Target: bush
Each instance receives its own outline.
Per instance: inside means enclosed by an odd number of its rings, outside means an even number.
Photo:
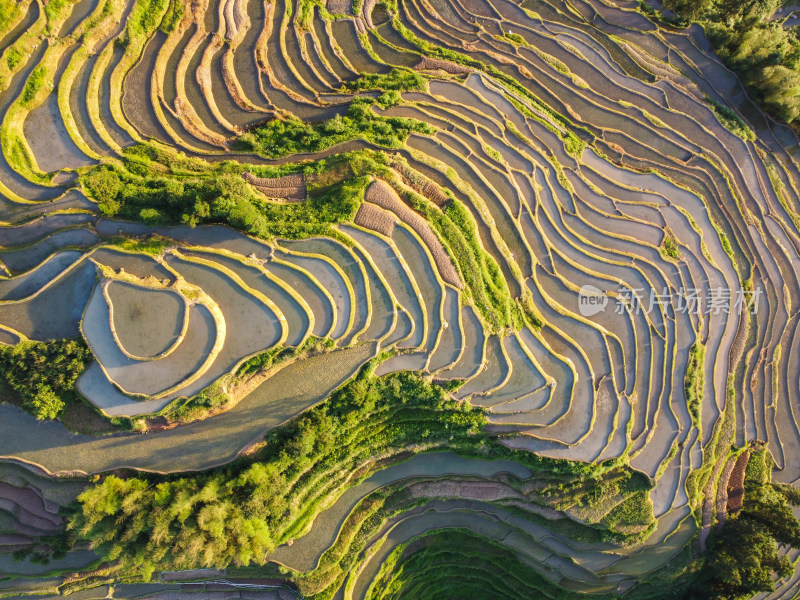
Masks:
[[[176,25],[176,10],[182,10],[182,7],[173,7],[171,0],[139,0],[134,5],[128,18],[124,34],[119,43],[126,44],[135,38],[148,36],[165,21],[164,26],[168,28]]]
[[[154,225],[159,223],[162,219],[161,213],[156,209],[150,208],[140,210],[139,216],[141,220],[148,224]]]
[[[506,32],[508,33],[504,33],[504,37],[512,42],[517,45],[525,45],[526,43],[524,38],[519,34],[511,32]]]
[[[383,108],[386,109],[399,105],[402,101],[402,97],[400,92],[395,90],[391,90],[383,93],[376,101],[377,104]]]
[[[170,0],[168,7],[162,21],[159,29],[165,33],[170,33],[175,30],[183,17],[185,8],[184,3],[180,0]]]
[[[701,418],[702,404],[704,397],[704,367],[705,347],[699,341],[692,345],[689,351],[684,383],[685,396],[687,403],[687,408],[694,424],[699,429],[701,425]]]
[[[729,107],[710,100],[709,101],[713,110],[720,121],[726,128],[744,140],[755,140],[755,134],[739,115]]]
[[[21,3],[14,0],[0,0],[0,32],[5,32],[19,17],[21,13]]]
[[[44,86],[46,82],[47,70],[43,65],[38,65],[31,73],[27,81],[20,97],[20,101],[24,106],[28,106],[35,98],[38,93]]]
[[[12,47],[8,52],[6,61],[9,69],[13,71],[17,66],[21,63],[24,56],[23,52],[16,47]]]
[[[52,26],[53,22],[58,19],[62,11],[70,4],[69,0],[51,0],[45,4],[44,9],[47,21],[48,31]]]
[[[678,242],[676,238],[671,233],[667,233],[664,238],[660,250],[661,256],[668,259],[677,260],[680,256],[680,252]]]

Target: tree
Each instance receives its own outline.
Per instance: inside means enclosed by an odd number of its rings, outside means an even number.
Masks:
[[[34,393],[24,398],[23,407],[37,418],[41,420],[50,419],[56,419],[65,406],[65,404],[49,385],[39,385]]]
[[[664,4],[664,6],[687,19],[696,20],[700,18],[713,8],[714,4],[713,0],[667,0]]]
[[[120,208],[120,204],[117,199],[123,186],[123,184],[119,176],[113,168],[109,166],[102,166],[93,170],[82,179],[82,183],[88,194],[98,202],[100,210],[105,216],[112,217],[116,215]]]
[[[147,208],[140,211],[140,215],[141,220],[148,224],[158,224],[162,220],[162,216],[160,212],[156,209],[152,208]]]
[[[764,103],[776,116],[788,122],[794,121],[800,114],[800,73],[781,65],[764,67],[755,79],[754,84],[761,95]]]

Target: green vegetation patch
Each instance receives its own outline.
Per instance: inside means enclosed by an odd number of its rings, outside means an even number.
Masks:
[[[419,600],[449,598],[560,598],[566,600],[572,598],[586,598],[583,594],[567,592],[520,559],[514,552],[497,542],[468,530],[458,529],[443,529],[424,534],[407,543],[397,546],[384,562],[367,595],[367,600]],[[592,595],[595,600],[614,596]]]
[[[9,69],[13,71],[16,67],[20,65],[25,55],[18,47],[14,46],[8,50],[6,57],[6,62]]]
[[[782,4],[776,0],[738,2],[729,0],[666,0],[664,7],[678,14],[683,24],[694,20],[703,26],[717,53],[727,65],[737,73],[761,103],[764,108],[774,116],[787,122],[795,121],[800,115],[800,42],[793,28],[784,28],[780,20],[770,18]]]
[[[352,92],[373,90],[394,91],[425,91],[426,87],[426,78],[416,72],[404,69],[394,68],[387,74],[370,73],[362,74],[355,81],[345,82],[343,86],[344,90]]]
[[[322,403],[267,436],[265,445],[249,458],[215,470],[180,477],[142,474],[126,479],[109,475],[79,496],[80,505],[69,522],[79,542],[88,540],[99,553],[125,570],[126,574],[149,578],[156,569],[176,569],[209,566],[264,564],[266,552],[304,532],[321,508],[321,503],[368,476],[376,457],[408,456],[408,449],[451,449],[470,455],[514,460],[540,473],[549,483],[543,493],[552,496],[551,501],[573,506],[587,486],[601,488],[606,496],[625,490],[630,498],[648,482],[631,471],[612,462],[598,465],[543,458],[526,452],[510,450],[482,431],[486,421],[482,410],[452,399],[445,390],[412,373],[398,373],[379,378],[372,375],[377,359],[363,369],[358,376]],[[355,556],[349,552],[347,558],[329,563],[340,577]],[[309,574],[305,580],[312,581],[317,575]]]
[[[351,103],[345,116],[338,115],[319,124],[313,124],[295,117],[284,119],[275,119],[241,136],[236,143],[237,149],[256,153],[269,158],[277,158],[298,153],[312,153],[321,151],[348,140],[361,139],[388,148],[401,148],[411,133],[431,134],[435,132],[431,126],[414,119],[398,117],[386,117],[377,115],[372,109],[374,100],[366,98],[356,98]]]
[[[503,38],[504,37],[516,45],[528,45],[522,35],[511,32],[507,32],[503,34]]]
[[[183,17],[185,9],[185,3],[180,0],[170,0],[159,29],[165,33],[170,33],[175,30]]]
[[[458,199],[453,199],[441,210],[417,194],[405,194],[407,202],[425,217],[442,239],[459,270],[467,292],[481,315],[489,331],[498,332],[506,328],[519,329],[523,324],[519,308],[513,301],[506,281],[496,261],[482,246],[476,224],[468,209]]]
[[[21,4],[15,0],[0,0],[0,32],[4,32],[12,26],[21,16]]]
[[[375,452],[427,439],[432,440],[450,437],[463,440],[477,434],[484,423],[482,412],[447,398],[443,390],[411,374],[399,374],[384,378],[360,377],[346,386],[325,403],[304,414],[290,425],[270,434],[261,462],[178,478],[140,476],[128,479],[109,476],[79,496],[80,507],[69,526],[110,560],[119,560],[126,569],[137,569],[146,580],[158,568],[189,568],[200,565],[212,566],[247,565],[252,561],[263,564],[265,554],[283,541],[282,534],[300,516],[292,503],[293,483],[307,474],[307,469],[321,468],[357,447],[359,440],[351,440],[352,429],[362,421],[396,409],[405,409],[412,415],[417,411],[435,411],[435,421],[427,423],[402,420],[385,428],[370,440]]]
[[[24,408],[38,419],[55,419],[64,409],[66,405],[76,399],[75,382],[91,359],[91,352],[81,338],[43,342],[22,342],[12,347],[0,347],[0,365],[4,379],[21,396]]]
[[[43,89],[47,82],[47,71],[46,67],[39,65],[32,71],[24,87],[20,97],[20,101],[22,105],[28,107],[34,100],[41,89]]]
[[[141,221],[152,225],[165,224],[184,224],[192,227],[203,223],[223,223],[254,236],[269,239],[280,237],[291,239],[316,235],[334,235],[332,225],[352,220],[363,198],[363,192],[369,181],[366,175],[380,169],[380,155],[366,152],[344,154],[306,167],[306,172],[313,177],[309,185],[309,200],[301,203],[278,203],[262,198],[243,178],[244,167],[233,161],[212,164],[202,160],[190,158],[152,144],[141,144],[124,150],[121,162],[111,162],[85,170],[79,179],[87,195],[98,202],[100,210],[105,216]],[[250,168],[257,175],[276,176],[300,169],[296,164],[282,169]]]
[[[774,591],[775,586],[774,575],[780,578],[790,577],[794,570],[793,565],[787,557],[778,553],[778,544],[785,544],[796,548],[800,548],[800,523],[793,514],[792,507],[800,506],[800,491],[789,485],[772,483],[770,478],[772,461],[764,447],[753,452],[750,460],[755,462],[753,467],[748,463],[745,480],[744,505],[738,514],[729,516],[721,533],[717,535],[706,557],[693,588],[687,596],[691,600],[736,600],[750,598],[757,593]]]
[[[701,418],[702,404],[704,396],[704,368],[705,348],[703,344],[697,342],[690,348],[689,352],[686,370],[684,388],[687,404],[687,408],[694,424],[699,430],[701,425]]]
[[[663,258],[670,260],[678,260],[680,257],[680,250],[678,240],[672,233],[668,231],[663,240],[659,250]]]
[[[129,44],[132,40],[148,36],[160,26],[168,28],[176,26],[181,17],[176,17],[176,11],[183,9],[173,6],[173,2],[180,4],[177,0],[137,0],[132,9],[122,36],[117,39],[118,43],[124,46]]]
[[[52,24],[58,20],[64,10],[69,6],[75,3],[75,0],[51,0],[44,5],[44,10],[49,30],[52,26]]]
[[[327,349],[330,350],[335,346],[335,342],[329,338],[319,338],[315,336],[309,336],[300,346],[294,347],[287,347],[273,348],[260,353],[244,362],[236,371],[237,378],[244,378],[296,357],[307,352],[321,352]]]
[[[717,117],[724,126],[739,137],[746,141],[755,139],[755,134],[746,122],[733,110],[729,107],[716,102],[709,99],[708,101]]]

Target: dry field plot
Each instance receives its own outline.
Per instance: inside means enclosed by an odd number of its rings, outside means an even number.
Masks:
[[[387,2],[212,0],[200,2],[25,1],[0,35],[0,144],[0,344],[82,337],[92,355],[72,397],[86,426],[152,428],[97,438],[70,433],[76,421],[38,423],[11,393],[0,409],[0,457],[34,464],[50,473],[96,473],[125,468],[162,472],[195,471],[225,463],[288,419],[318,404],[372,359],[363,379],[412,372],[445,389],[447,398],[484,411],[483,434],[516,461],[472,463],[453,454],[386,467],[395,449],[357,450],[351,463],[286,482],[294,507],[307,500],[309,512],[273,539],[286,542],[265,559],[285,565],[302,592],[326,598],[397,598],[385,590],[421,590],[438,579],[422,558],[443,556],[442,577],[450,577],[453,557],[435,540],[458,540],[473,566],[464,569],[462,594],[476,585],[494,597],[553,597],[565,591],[621,595],[675,564],[669,561],[743,505],[745,468],[728,451],[762,441],[775,460],[774,478],[789,485],[800,483],[798,304],[800,300],[800,170],[795,133],[767,118],[711,52],[702,30],[659,25],[628,0]],[[0,598],[7,592],[2,574],[43,576],[34,562],[12,563],[8,556],[61,525],[54,502],[0,461]],[[613,458],[640,477],[639,515],[625,513],[633,492],[617,481],[602,499],[578,485],[557,502],[524,464],[526,453],[561,461],[567,473]],[[396,426],[415,431],[402,448],[414,454],[433,446],[429,413],[419,410]],[[53,565],[48,594],[64,583],[64,569],[83,569],[97,557],[80,547]],[[746,118],[755,135],[745,140],[727,128],[710,101]],[[382,439],[391,428],[365,420],[347,442]],[[164,415],[178,406],[198,421],[174,426]],[[797,574],[770,597],[787,599],[800,590]],[[381,504],[365,541],[352,533]],[[235,402],[220,409],[209,399],[222,389]],[[403,505],[398,489],[420,501]]]

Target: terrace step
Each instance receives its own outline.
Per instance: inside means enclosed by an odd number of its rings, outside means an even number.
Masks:
[[[369,292],[366,279],[366,266],[353,250],[345,246],[340,242],[325,238],[312,238],[307,240],[295,241],[281,241],[281,245],[289,249],[308,254],[318,254],[331,260],[340,268],[346,277],[348,288],[353,290],[354,306],[353,304],[354,320],[349,333],[342,342],[342,345],[347,345],[367,329],[371,318],[369,302]]]
[[[335,323],[329,336],[336,340],[343,338],[350,333],[356,320],[357,306],[355,306],[355,294],[350,281],[340,266],[330,259],[323,255],[304,254],[292,251],[288,252],[278,249],[274,250],[274,258],[303,269],[313,277],[325,291],[328,296],[332,299],[335,306]]]
[[[260,264],[235,255],[227,255],[216,252],[200,251],[193,251],[185,253],[189,256],[197,256],[219,264],[234,273],[248,286],[273,301],[286,320],[287,335],[285,345],[290,346],[299,346],[310,335],[315,323],[314,313],[303,297],[292,287],[286,282],[274,276]]]
[[[110,295],[107,288],[113,283],[102,280],[96,287],[87,305],[81,325],[82,332],[96,358],[109,379],[126,394],[160,398],[181,390],[208,370],[226,337],[225,332],[218,330],[220,326],[206,309],[187,306],[185,333],[183,322],[159,324],[152,320],[162,316],[169,317],[169,312],[160,310],[149,311],[145,327],[136,327],[132,334],[147,335],[149,327],[154,327],[159,334],[164,326],[178,332],[177,343],[167,340],[175,348],[164,357],[145,360],[130,358],[118,344],[119,339],[112,328],[113,310],[108,301]]]
[[[414,348],[420,347],[426,338],[428,325],[426,321],[424,305],[405,262],[390,240],[384,240],[373,234],[350,226],[340,226],[340,230],[353,239],[370,258],[375,266],[385,279],[393,296],[402,308],[412,318],[410,336],[403,343],[403,347]]]

